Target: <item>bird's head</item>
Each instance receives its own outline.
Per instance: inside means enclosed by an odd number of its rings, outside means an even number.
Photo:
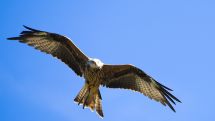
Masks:
[[[91,59],[87,62],[87,66],[94,69],[101,69],[104,64],[98,59],[94,59],[90,58]]]

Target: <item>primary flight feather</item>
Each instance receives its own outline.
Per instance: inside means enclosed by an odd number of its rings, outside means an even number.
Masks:
[[[31,27],[23,26],[28,30],[21,32],[19,37],[8,38],[8,40],[17,40],[20,42],[25,43],[41,51],[56,57],[66,64],[79,76],[84,77],[85,81],[85,84],[74,100],[76,102],[83,105],[83,108],[88,107],[93,111],[96,110],[100,117],[104,117],[101,102],[102,98],[99,89],[100,85],[110,88],[115,88],[128,89],[136,91],[141,93],[148,97],[157,101],[164,105],[168,105],[175,113],[175,110],[171,103],[176,104],[175,101],[182,102],[170,93],[171,89],[163,85],[148,75],[140,69],[132,65],[127,64],[123,65],[109,65],[103,64],[100,60],[87,57],[83,52],[75,46],[70,39],[64,36],[54,33],[47,32],[34,29],[30,28]]]

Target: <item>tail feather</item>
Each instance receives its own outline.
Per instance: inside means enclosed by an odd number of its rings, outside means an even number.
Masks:
[[[95,111],[97,112],[99,116],[104,117],[102,109],[101,99],[101,95],[99,90],[98,90],[94,92],[90,91],[87,85],[85,85],[78,94],[74,100],[76,102],[79,104],[82,104],[84,109],[85,106],[91,109],[91,111],[97,110]]]
[[[81,104],[83,104],[84,100],[83,99],[86,94],[88,90],[87,89],[85,85],[78,94],[74,100],[74,101],[78,103],[78,105]]]
[[[101,98],[100,91],[98,89],[98,94],[96,96],[96,104],[95,102],[96,112],[102,117],[104,117],[102,109]]]
[[[85,105],[87,107],[88,107],[92,110],[90,111],[94,111],[95,107],[95,95],[92,95],[88,96],[88,98],[85,98],[84,103],[83,109]]]

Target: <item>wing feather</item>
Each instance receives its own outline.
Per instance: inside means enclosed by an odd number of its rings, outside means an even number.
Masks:
[[[23,26],[29,31],[23,31],[21,32],[19,37],[16,37],[8,38],[8,40],[19,40],[19,42],[28,44],[30,46],[34,47],[34,48],[51,55],[59,59],[66,64],[72,69],[73,69],[76,74],[80,76],[84,75],[83,74],[83,72],[86,61],[88,61],[88,57],[81,52],[72,42],[70,39],[64,36],[57,34],[33,29],[29,27]]]
[[[104,65],[103,68],[104,71],[106,76],[102,84],[107,87],[110,88],[117,88],[128,89],[136,91],[141,93],[147,96],[151,99],[153,99],[163,104],[164,105],[168,105],[175,113],[175,110],[171,104],[170,102],[173,102],[171,103],[175,104],[174,100],[180,102],[182,102],[174,96],[169,92],[167,91],[172,91],[171,89],[165,86],[158,82],[141,70],[131,65]]]

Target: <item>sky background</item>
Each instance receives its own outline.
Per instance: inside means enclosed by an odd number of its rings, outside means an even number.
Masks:
[[[82,121],[86,120],[95,121],[101,121],[97,114],[92,112],[88,109],[83,110],[81,106],[76,105],[73,100],[85,82],[69,68],[65,64],[49,55],[40,52],[26,45],[13,41],[7,41],[6,38],[16,36],[24,29],[21,25],[26,25],[34,28],[65,35],[71,38],[76,45],[88,56],[101,59],[104,63],[113,64],[132,64],[142,69],[160,82],[174,90],[173,94],[179,98],[183,103],[175,105],[176,113],[172,112],[169,108],[149,99],[141,94],[126,90],[111,89],[101,88],[103,109],[105,117],[102,121],[192,121],[215,120],[215,93],[215,54],[215,0],[101,0],[34,0],[1,0],[0,5],[0,69],[0,121]]]

